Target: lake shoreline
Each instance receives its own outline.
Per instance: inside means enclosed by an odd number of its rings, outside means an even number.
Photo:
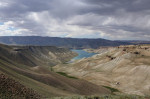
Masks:
[[[77,60],[79,60],[84,58],[93,57],[91,56],[98,54],[96,53],[90,53],[82,49],[74,49],[70,50],[72,51],[78,54],[79,55],[73,58],[69,61],[66,63],[72,63]]]

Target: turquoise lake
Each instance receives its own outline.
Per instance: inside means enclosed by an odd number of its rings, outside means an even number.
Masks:
[[[79,54],[77,55],[79,56],[77,56],[72,59],[71,58],[71,62],[70,60],[69,63],[74,61],[77,60],[84,58],[87,58],[92,56],[98,53],[90,53],[83,50],[73,50],[75,49],[71,50]]]

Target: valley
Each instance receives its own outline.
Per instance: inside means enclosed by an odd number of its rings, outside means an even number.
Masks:
[[[0,92],[0,95],[10,97],[14,97],[21,98],[25,97],[31,99],[30,95],[36,99],[45,99],[50,98],[55,99],[55,97],[62,97],[70,99],[69,97],[77,96],[75,99],[81,98],[88,99],[83,96],[92,97],[97,96],[102,98],[107,97],[114,99],[120,99],[120,97],[129,97],[129,99],[134,99],[131,97],[137,97],[137,99],[147,99],[143,97],[150,95],[149,94],[150,90],[149,80],[150,72],[149,74],[150,68],[150,45],[127,45],[115,47],[101,47],[97,49],[71,50],[66,48],[50,46],[28,46],[6,45],[0,44],[0,75],[1,73],[0,80],[1,82],[0,87],[2,88]],[[5,84],[11,88],[9,89],[4,87]],[[28,90],[25,92],[20,90]],[[3,91],[6,94],[2,94]],[[19,91],[22,93],[17,93]]]
[[[150,4],[150,0],[0,0],[0,99],[150,99]]]
[[[52,68],[54,65],[59,64],[63,64],[68,61],[72,58],[78,55],[76,54],[78,53],[73,52],[68,49],[55,47],[53,46],[14,46],[0,44],[0,75],[1,73],[0,79],[1,85],[0,83],[0,88],[2,88],[0,91],[0,95],[8,99],[17,97],[19,99],[23,98],[28,99],[44,99],[52,97],[65,96],[86,95],[101,95],[110,94],[111,92],[107,88],[100,86],[94,84],[82,79],[73,79],[76,77],[66,76],[62,75],[62,73],[54,72]],[[24,87],[25,92],[23,91],[22,86]],[[6,86],[2,86],[4,85],[8,85]],[[30,90],[32,91],[30,94]],[[9,90],[8,87],[6,87],[9,86]],[[32,97],[29,96],[32,95]],[[17,93],[20,92],[22,93]]]

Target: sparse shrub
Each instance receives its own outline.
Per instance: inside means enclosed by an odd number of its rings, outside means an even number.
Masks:
[[[134,54],[140,54],[140,52],[134,52]]]
[[[126,49],[123,49],[123,51],[126,51]]]
[[[118,89],[112,88],[108,86],[102,86],[110,90],[112,94],[115,92],[120,92]]]

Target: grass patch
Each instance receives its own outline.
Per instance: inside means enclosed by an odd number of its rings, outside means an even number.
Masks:
[[[110,90],[112,94],[115,92],[121,92],[119,90],[108,86],[102,86]]]
[[[67,74],[63,72],[55,72],[66,77],[74,79],[78,79],[78,78],[71,76],[70,76]]]

